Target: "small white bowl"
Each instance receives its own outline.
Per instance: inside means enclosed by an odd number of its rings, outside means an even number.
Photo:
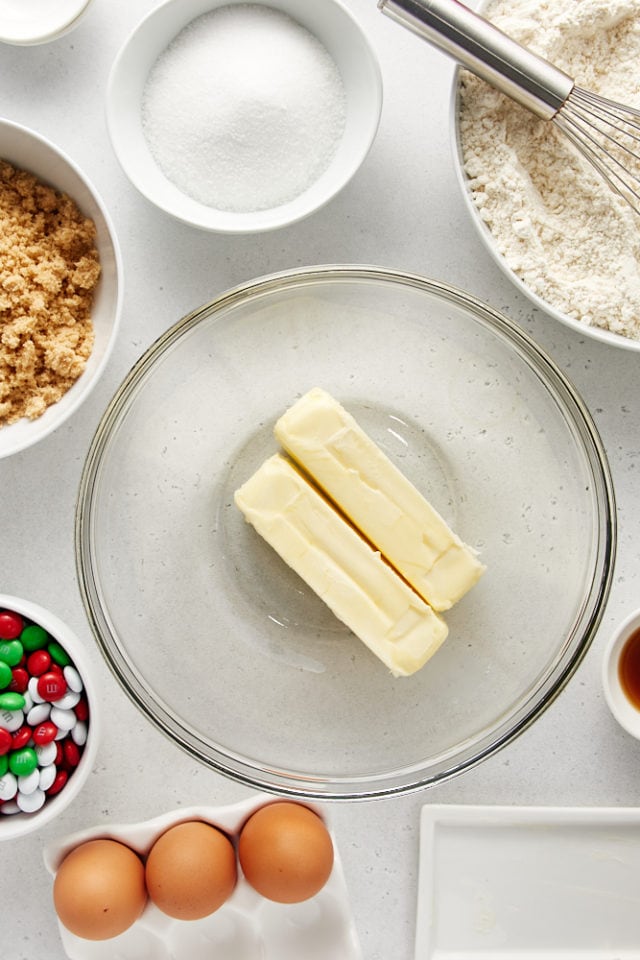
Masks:
[[[101,276],[95,292],[92,313],[95,341],[85,369],[79,378],[58,402],[48,407],[39,418],[32,420],[24,418],[11,424],[0,427],[0,459],[25,449],[47,436],[67,419],[87,397],[100,377],[111,353],[119,327],[122,302],[122,269],[120,249],[110,217],[97,191],[72,159],[50,141],[22,125],[0,118],[0,157],[16,167],[29,171],[41,180],[71,197],[83,213],[94,221],[97,232],[96,242],[101,264]]]
[[[16,45],[33,45],[42,44],[61,37],[75,28],[90,5],[91,0],[0,0],[0,42]]]
[[[621,683],[619,672],[620,659],[627,641],[635,631],[640,629],[640,610],[637,610],[626,618],[613,634],[608,643],[604,655],[602,673],[602,680],[605,697],[608,705],[615,718],[624,729],[635,738],[640,739],[640,709],[633,705],[626,694]]]
[[[0,841],[11,840],[38,831],[70,806],[86,782],[95,762],[100,735],[100,722],[98,698],[93,671],[83,643],[68,626],[53,613],[31,601],[6,594],[0,594],[0,610],[10,610],[43,627],[62,647],[68,654],[81,677],[89,709],[88,734],[79,763],[59,793],[48,798],[40,809],[33,813],[0,814]]]
[[[116,57],[108,82],[106,108],[108,128],[115,153],[125,173],[140,193],[157,206],[179,220],[202,229],[224,233],[255,233],[281,227],[304,218],[333,198],[355,174],[368,153],[378,128],[382,102],[382,83],[378,62],[367,39],[351,14],[336,0],[253,0],[284,13],[300,24],[319,40],[333,58],[342,77],[346,96],[346,120],[344,133],[335,155],[326,171],[299,196],[274,208],[253,212],[235,212],[216,209],[189,197],[165,177],[151,153],[142,126],[142,97],[149,73],[158,58],[180,31],[196,18],[223,6],[242,4],[247,0],[167,0],[141,21]]]

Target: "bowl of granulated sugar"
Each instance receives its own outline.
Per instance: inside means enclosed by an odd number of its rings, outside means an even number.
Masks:
[[[239,0],[167,0],[138,24],[118,54],[111,71],[107,93],[107,121],[112,144],[121,166],[135,187],[151,202],[177,219],[202,229],[227,233],[251,233],[281,227],[304,218],[333,198],[351,179],[367,155],[377,131],[382,101],[382,86],[378,62],[358,22],[337,0],[282,0],[246,3]]]
[[[551,123],[540,119],[461,68],[454,77],[451,106],[454,159],[465,201],[483,242],[497,264],[536,307],[579,334],[611,346],[640,351],[640,219],[610,188]],[[510,36],[574,77],[581,87],[631,106],[640,107],[638,80],[628,65],[640,58],[640,6],[605,0],[550,0],[537,6],[525,0],[493,0],[482,5],[482,14]],[[599,41],[594,55],[594,36]]]

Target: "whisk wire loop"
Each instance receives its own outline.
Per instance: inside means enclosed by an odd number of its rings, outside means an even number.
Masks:
[[[640,215],[640,110],[620,104],[577,87],[572,77],[507,36],[502,31],[457,0],[378,0],[379,7],[386,14],[454,58],[463,66],[544,120],[553,122],[617,194]]]
[[[637,150],[640,143],[640,111],[620,104],[594,93],[575,87],[553,120],[572,143],[605,180],[610,187],[640,215],[640,157]]]

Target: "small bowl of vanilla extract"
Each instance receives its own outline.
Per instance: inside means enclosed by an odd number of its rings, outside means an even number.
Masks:
[[[640,740],[640,609],[627,617],[614,633],[607,646],[604,657],[602,678],[604,691],[607,702],[614,716],[625,730],[634,737]]]

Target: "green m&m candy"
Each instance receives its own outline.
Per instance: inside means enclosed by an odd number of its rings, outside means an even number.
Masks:
[[[3,661],[0,661],[0,690],[2,690],[9,686],[12,680],[12,676],[13,676],[11,668],[8,664]]]
[[[55,640],[48,644],[47,649],[53,661],[63,667],[70,664],[71,660],[69,656],[62,646]]]
[[[34,749],[30,747],[26,747],[13,751],[9,757],[9,770],[17,777],[30,775],[38,764],[38,758]]]
[[[22,631],[19,638],[25,650],[29,652],[44,648],[48,641],[48,634],[46,630],[38,624],[32,623],[25,627]]]
[[[24,709],[25,704],[25,699],[23,695],[12,691],[7,691],[0,694],[0,710],[15,711]]]
[[[4,640],[0,641],[0,660],[12,667],[17,665],[21,659],[24,651],[22,644],[18,639],[12,640]]]

